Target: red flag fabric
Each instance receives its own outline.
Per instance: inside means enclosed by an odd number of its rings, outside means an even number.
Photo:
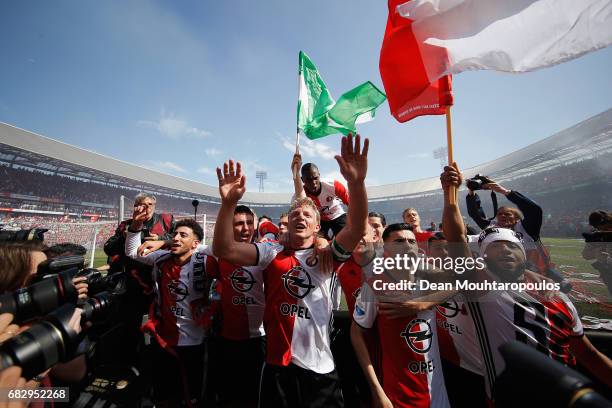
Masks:
[[[388,0],[389,14],[380,57],[379,67],[382,79],[389,103],[392,115],[400,122],[405,122],[422,115],[440,115],[445,114],[447,106],[453,105],[452,86],[452,79],[450,75],[444,76],[432,83],[429,79],[420,49],[412,29],[412,20],[399,14],[397,6],[406,3],[406,0]],[[435,47],[428,49],[428,58],[435,58],[444,63],[448,59],[445,48]],[[427,61],[428,65],[436,61]]]

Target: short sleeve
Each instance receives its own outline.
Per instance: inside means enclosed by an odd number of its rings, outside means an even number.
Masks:
[[[258,253],[257,266],[263,268],[267,267],[274,259],[278,253],[280,253],[284,248],[283,246],[275,242],[263,242],[255,244]]]
[[[360,326],[366,329],[372,328],[376,319],[378,310],[376,300],[375,294],[367,283],[364,283],[356,300],[353,315],[354,321]]]
[[[579,315],[575,307],[571,301],[565,296],[563,296],[563,300],[569,311],[572,317],[572,336],[582,336],[584,333],[583,326]]]

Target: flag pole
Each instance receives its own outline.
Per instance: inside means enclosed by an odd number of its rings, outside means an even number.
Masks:
[[[298,126],[296,133],[296,147],[295,154],[299,154],[299,147],[300,137],[299,128]]]
[[[446,119],[447,139],[447,143],[448,163],[449,167],[454,162],[453,155],[452,131],[451,110],[451,106],[446,106]],[[451,186],[449,190],[449,200],[450,204],[457,204],[457,192],[454,186]]]

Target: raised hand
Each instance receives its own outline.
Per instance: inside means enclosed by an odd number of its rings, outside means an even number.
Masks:
[[[443,190],[447,191],[451,186],[455,186],[458,190],[462,183],[462,175],[458,168],[456,162],[453,162],[451,166],[444,166],[444,172],[440,175],[440,179],[442,186]]]
[[[299,178],[300,176],[300,172],[302,165],[302,159],[300,154],[296,153],[293,157],[291,165],[292,174],[294,179]]]
[[[142,228],[143,223],[147,220],[147,207],[143,205],[139,205],[134,207],[134,211],[132,217],[132,221],[130,225],[130,228],[134,230],[138,230]]]
[[[365,138],[362,151],[361,146],[361,138],[358,133],[354,139],[351,133],[347,136],[342,138],[341,147],[341,156],[334,156],[339,165],[341,173],[348,183],[352,183],[363,182],[367,173],[367,157],[369,146],[369,140]]]
[[[230,161],[223,164],[223,171],[219,168],[216,169],[219,182],[219,191],[222,201],[230,203],[237,203],[243,196],[246,190],[246,176],[242,174],[241,163],[237,162],[235,168],[233,160],[228,160]]]

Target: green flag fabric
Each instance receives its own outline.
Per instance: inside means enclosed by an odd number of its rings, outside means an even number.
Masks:
[[[297,115],[297,125],[309,139],[315,139],[337,133],[347,134],[356,131],[355,125],[373,119],[376,108],[386,100],[385,95],[370,82],[366,82],[342,95],[336,104],[334,100],[312,61],[301,51],[299,57],[299,93]]]

